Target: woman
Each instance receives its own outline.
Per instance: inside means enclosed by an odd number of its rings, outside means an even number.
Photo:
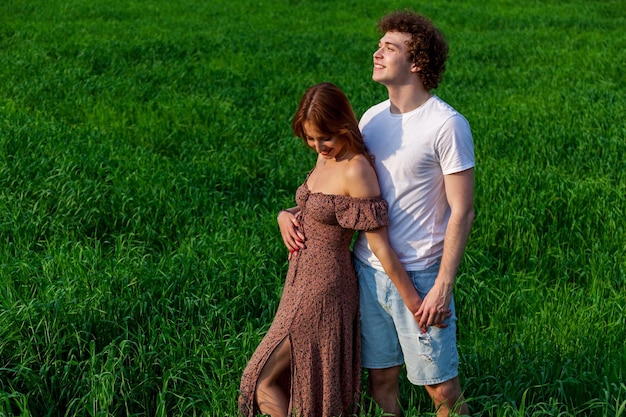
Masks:
[[[267,334],[256,350],[243,374],[241,383],[240,410],[244,416],[254,416],[259,412],[275,417],[291,415],[307,417],[329,417],[356,414],[360,396],[360,344],[357,282],[351,259],[350,244],[356,230],[364,230],[373,250],[400,291],[409,309],[416,313],[421,301],[388,241],[386,227],[388,223],[386,202],[381,198],[375,170],[358,128],[358,123],[348,100],[339,88],[327,82],[309,88],[300,101],[292,126],[294,133],[318,153],[317,163],[296,193],[297,207],[279,212],[278,221],[291,221],[299,226],[301,243],[288,236],[282,236],[290,251],[290,263],[282,296],[275,318]]]

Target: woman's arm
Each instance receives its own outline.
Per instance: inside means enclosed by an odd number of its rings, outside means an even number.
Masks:
[[[280,210],[277,216],[277,220],[283,241],[290,253],[289,256],[289,261],[294,257],[298,250],[307,248],[304,243],[305,238],[301,231],[298,229],[300,225],[299,217],[300,211],[299,207],[293,207],[285,210]]]
[[[395,285],[403,299],[407,307],[413,315],[417,322],[417,319],[415,315],[421,306],[422,301],[404,268],[390,244],[386,227],[382,227],[377,229],[364,232],[371,249],[380,261],[386,273]],[[368,198],[380,196],[380,190],[376,174],[374,168],[364,159],[352,165],[346,171],[346,179],[345,183],[348,195],[358,198]]]
[[[369,244],[373,252],[380,261],[386,273],[397,288],[407,307],[413,315],[418,311],[422,301],[404,268],[390,244],[386,227],[382,227],[374,230],[364,232]]]

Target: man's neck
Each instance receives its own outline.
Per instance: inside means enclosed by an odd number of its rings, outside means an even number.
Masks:
[[[390,107],[391,113],[400,114],[407,113],[414,110],[424,104],[432,95],[429,91],[425,90],[422,85],[412,84],[411,85],[393,86],[388,86],[388,92],[391,105]]]

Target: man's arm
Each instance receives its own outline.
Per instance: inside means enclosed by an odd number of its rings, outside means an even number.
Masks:
[[[446,318],[444,312],[448,311],[457,271],[462,259],[474,217],[474,167],[461,172],[444,176],[445,191],[451,212],[444,239],[444,245],[440,268],[434,286],[424,299],[422,304],[416,315],[422,328],[441,323]]]

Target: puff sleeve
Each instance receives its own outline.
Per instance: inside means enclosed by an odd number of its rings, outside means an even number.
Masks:
[[[335,203],[335,209],[337,221],[341,227],[348,229],[370,231],[389,224],[387,202],[380,197],[372,198],[355,198],[347,196],[336,196]]]

